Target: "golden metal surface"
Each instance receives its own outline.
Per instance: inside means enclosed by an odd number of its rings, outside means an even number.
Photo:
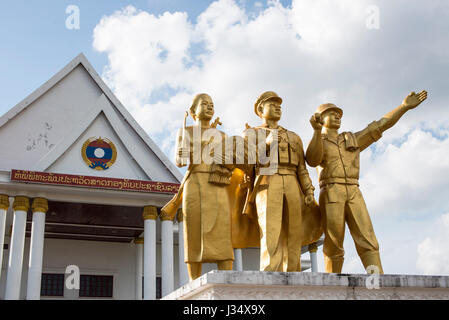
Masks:
[[[199,147],[204,154],[211,143],[221,143],[210,138],[207,133],[214,133],[221,139],[225,139],[227,135],[213,127],[220,123],[217,119],[213,124],[210,123],[214,114],[214,105],[210,96],[206,94],[198,94],[194,99],[189,111],[196,124],[184,127],[177,137],[177,150],[176,163],[180,168],[186,164],[182,159],[188,158],[190,163],[188,170],[181,185],[180,192],[161,210],[174,217],[182,200],[182,217],[184,232],[184,253],[190,279],[192,280],[200,276],[202,263],[217,263],[218,269],[223,270],[232,270],[232,264],[234,257],[231,236],[231,201],[228,190],[232,174],[232,170],[222,164],[206,163],[203,156],[195,157],[194,151],[196,146],[195,135],[199,138]],[[185,140],[186,136],[194,137],[188,141],[188,150]]]
[[[144,244],[144,238],[142,237],[138,238],[135,238],[134,243],[137,244]]]
[[[379,252],[379,248],[368,212],[358,185],[360,152],[379,139],[383,132],[395,124],[404,113],[420,104],[428,96],[425,91],[418,94],[411,93],[398,108],[387,114],[379,121],[375,121],[361,131],[338,133],[344,111],[332,103],[320,105],[310,121],[315,131],[305,156],[301,138],[295,133],[284,128],[278,124],[282,114],[282,100],[274,91],[266,91],[254,103],[255,112],[262,120],[262,125],[253,128],[247,125],[241,140],[244,150],[244,163],[237,162],[237,137],[232,137],[233,156],[223,155],[214,148],[230,140],[225,133],[216,129],[220,119],[211,124],[214,113],[213,101],[208,94],[198,94],[188,111],[196,123],[192,126],[184,126],[178,133],[176,149],[176,164],[180,167],[189,164],[178,193],[161,211],[163,219],[174,219],[182,202],[182,216],[178,213],[177,219],[184,222],[185,259],[191,281],[200,276],[203,262],[216,262],[219,269],[232,270],[233,248],[261,247],[260,271],[301,271],[300,254],[302,245],[310,245],[311,252],[316,252],[316,241],[325,233],[324,248],[326,272],[341,272],[344,259],[343,243],[345,224],[348,225],[365,268],[375,265],[383,273]],[[306,167],[306,161],[313,167],[319,167],[320,199],[318,205],[314,198],[314,188]],[[259,152],[252,159],[249,149]],[[269,153],[269,162],[261,161]],[[261,145],[266,147],[262,152],[258,149]],[[214,160],[207,162],[208,157]],[[194,153],[200,149],[199,155]]]
[[[176,218],[177,222],[179,223],[183,222],[183,218],[182,209],[178,209],[177,211]]]
[[[0,195],[0,209],[7,210],[9,207],[9,196],[5,195]]]
[[[342,109],[332,104],[324,104],[319,106],[315,114],[311,117],[310,122],[314,130],[314,134],[307,149],[306,155],[307,163],[313,167],[318,167],[320,190],[319,204],[322,216],[325,236],[323,248],[326,272],[341,273],[344,259],[344,251],[343,246],[345,227],[346,222],[353,238],[359,256],[366,270],[370,265],[378,268],[379,273],[383,273],[378,244],[368,212],[358,183],[359,173],[360,152],[381,138],[383,132],[392,127],[407,111],[416,107],[427,98],[427,92],[423,91],[418,94],[412,92],[405,98],[400,106],[388,113],[381,119],[370,124],[364,129],[355,133],[350,132],[338,133],[343,113]]]
[[[145,206],[143,210],[143,219],[145,220],[149,219],[154,220],[156,220],[158,216],[157,207],[153,206]]]
[[[309,244],[308,247],[309,252],[312,252],[313,253],[318,251],[318,247],[316,243],[311,243],[313,244]]]
[[[30,207],[29,200],[29,198],[22,196],[17,196],[14,198],[13,207],[14,211],[28,211]]]
[[[301,271],[300,256],[301,246],[316,241],[322,233],[320,219],[320,214],[313,196],[314,188],[305,165],[305,159],[302,141],[297,134],[278,125],[282,113],[281,108],[282,99],[275,92],[269,91],[263,93],[257,100],[255,104],[255,113],[261,118],[263,123],[259,127],[245,129],[244,137],[248,139],[248,130],[256,130],[256,137],[266,137],[265,143],[269,146],[273,143],[274,133],[278,138],[278,160],[278,164],[270,174],[262,174],[260,168],[264,166],[262,163],[258,162],[246,170],[250,186],[244,212],[257,218],[260,230],[260,271]],[[264,141],[256,141],[257,144]],[[305,225],[308,229],[304,230]]]
[[[163,221],[173,221],[174,219],[174,217],[161,210],[161,213],[159,215],[160,220]]]
[[[32,203],[32,212],[41,212],[46,213],[48,210],[48,203],[47,199],[41,198],[35,198]]]

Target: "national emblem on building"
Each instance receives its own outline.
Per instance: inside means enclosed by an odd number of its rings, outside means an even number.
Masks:
[[[106,138],[97,137],[92,137],[87,140],[83,145],[81,152],[84,162],[91,168],[97,170],[106,170],[110,168],[114,163],[116,159],[117,155],[117,151],[115,146],[110,140]]]

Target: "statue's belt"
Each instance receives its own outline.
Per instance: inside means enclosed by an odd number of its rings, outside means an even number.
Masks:
[[[340,184],[359,185],[358,179],[352,178],[326,178],[328,179],[324,179],[320,180],[319,184],[322,189],[325,185],[330,184],[336,183]]]
[[[277,174],[287,174],[296,175],[297,171],[297,166],[291,165],[282,165],[282,164],[277,166],[275,171],[273,171]],[[257,166],[255,169],[256,176],[257,175],[259,175],[261,169],[265,169],[266,170],[270,168],[269,166]]]

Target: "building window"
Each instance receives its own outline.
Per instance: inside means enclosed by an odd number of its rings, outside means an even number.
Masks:
[[[156,299],[161,299],[162,297],[162,287],[161,289],[162,278],[159,276],[157,276],[156,279]],[[142,299],[144,295],[144,277],[142,277]]]
[[[86,275],[80,275],[80,286],[79,297],[92,297],[113,298],[113,276]]]
[[[162,281],[162,278],[158,276],[156,279],[156,299],[161,299],[162,297],[162,289],[161,285]]]
[[[64,296],[64,274],[47,274],[43,273],[41,279],[41,296]]]

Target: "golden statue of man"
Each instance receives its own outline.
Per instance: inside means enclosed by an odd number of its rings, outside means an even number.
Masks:
[[[214,105],[210,96],[204,93],[196,95],[190,108],[190,114],[196,123],[192,126],[185,127],[178,133],[176,165],[180,167],[187,165],[186,157],[190,163],[179,192],[172,201],[161,210],[172,216],[180,204],[182,196],[182,210],[184,225],[185,261],[187,265],[190,281],[201,276],[202,263],[217,263],[218,269],[223,270],[232,270],[234,257],[231,235],[231,205],[227,187],[230,183],[230,179],[232,175],[232,169],[223,164],[207,161],[205,154],[210,155],[210,148],[211,144],[221,145],[226,137],[224,133],[215,128],[210,122],[214,114]]]
[[[275,159],[271,159],[269,164],[260,162],[261,153],[258,155],[256,164],[247,172],[249,176],[253,176],[251,185],[252,189],[248,194],[246,207],[250,206],[254,200],[260,229],[260,271],[301,271],[300,263],[301,247],[303,243],[302,220],[306,205],[311,207],[316,204],[314,197],[314,188],[306,168],[304,152],[302,141],[297,134],[282,127],[278,123],[281,117],[281,106],[282,100],[275,92],[266,91],[257,100],[254,107],[255,112],[262,120],[262,125],[245,130],[244,136],[247,143],[251,144],[250,138],[256,136],[257,140],[254,144],[266,143],[271,152],[279,154]],[[271,148],[275,139],[277,143],[275,149]]]
[[[381,138],[383,132],[392,127],[407,111],[416,107],[427,98],[427,92],[423,91],[418,94],[412,92],[405,98],[400,106],[385,115],[381,120],[372,122],[364,129],[355,133],[349,132],[338,133],[343,113],[342,109],[331,103],[323,104],[319,106],[315,114],[311,117],[310,122],[314,130],[314,134],[307,149],[306,155],[307,163],[313,167],[318,167],[320,191],[319,203],[324,225],[323,224],[325,236],[323,247],[326,272],[335,273],[341,273],[344,259],[344,252],[343,245],[345,229],[345,222],[347,223],[356,247],[357,252],[365,268],[372,266],[377,267],[379,273],[383,273],[379,252],[379,247],[367,209],[358,183],[359,175],[359,153]]]

